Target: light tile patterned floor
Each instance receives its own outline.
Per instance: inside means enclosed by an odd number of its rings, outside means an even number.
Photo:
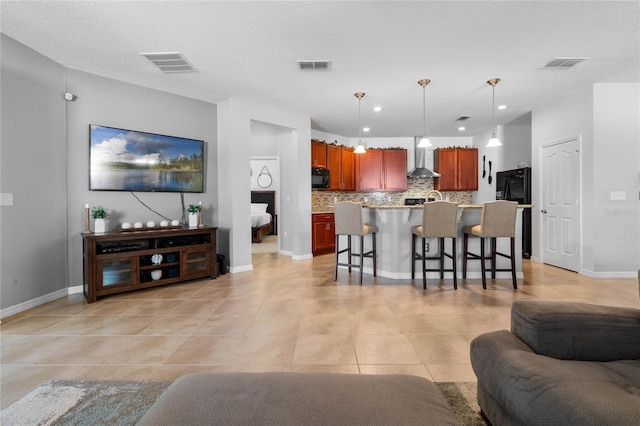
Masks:
[[[475,381],[469,360],[469,343],[477,335],[488,331],[509,328],[511,302],[521,299],[568,300],[619,306],[640,307],[637,281],[633,279],[592,279],[560,269],[526,261],[523,266],[525,278],[514,292],[509,280],[492,280],[484,291],[479,280],[459,281],[459,289],[454,292],[451,280],[429,281],[427,290],[423,292],[421,281],[396,281],[365,276],[363,287],[357,284],[357,273],[350,277],[346,271],[340,271],[338,282],[333,282],[333,255],[326,255],[303,261],[293,261],[288,257],[275,254],[255,254],[253,271],[108,297],[88,305],[80,294],[65,297],[4,320],[0,327],[1,349],[0,355],[1,405],[5,407],[47,380],[172,380],[187,373],[227,371],[326,371],[359,374],[405,373],[426,377],[435,381]]]

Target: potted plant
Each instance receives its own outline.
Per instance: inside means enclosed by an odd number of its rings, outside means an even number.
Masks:
[[[99,206],[93,206],[91,210],[91,216],[94,220],[94,233],[106,233],[106,224],[105,220],[109,214],[103,207]]]
[[[197,227],[198,225],[198,215],[202,208],[201,204],[189,204],[188,209],[187,209],[189,213],[189,227]]]

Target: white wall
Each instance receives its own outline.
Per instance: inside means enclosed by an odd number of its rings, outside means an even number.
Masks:
[[[633,277],[640,266],[639,176],[640,106],[640,86],[636,83],[618,83],[614,84],[598,84],[584,89],[562,102],[533,111],[532,122],[533,165],[535,169],[539,167],[538,153],[541,145],[580,136],[582,143],[581,161],[582,191],[581,217],[582,221],[582,257],[581,274],[597,277]],[[611,191],[625,192],[626,200],[619,201],[611,200]],[[533,202],[540,205],[538,186],[540,180],[536,178],[534,194],[539,197]],[[534,255],[539,256],[538,240],[534,238]],[[532,218],[537,222],[540,213],[538,208]]]
[[[294,112],[260,101],[241,98],[230,98],[218,104],[218,138],[220,142],[218,150],[220,182],[224,180],[225,184],[220,186],[220,206],[219,225],[227,246],[222,247],[229,260],[231,273],[252,269],[251,258],[250,213],[250,182],[246,177],[251,155],[251,121],[258,121],[289,129],[278,133],[278,155],[280,159],[281,185],[281,199],[285,199],[280,208],[279,217],[283,226],[279,230],[279,238],[282,249],[291,253],[294,259],[298,259],[311,257],[311,185],[309,169],[310,161],[310,118]]]
[[[1,33],[1,76],[0,193],[13,195],[13,206],[0,206],[0,308],[4,317],[13,314],[7,308],[64,290],[67,285],[67,261],[66,142],[64,86],[64,68],[60,65]]]
[[[0,221],[2,256],[1,287],[2,317],[67,294],[67,287],[82,286],[82,240],[84,204],[102,205],[109,211],[112,227],[120,221],[159,220],[156,215],[144,207],[127,192],[89,191],[89,124],[98,124],[204,140],[206,144],[206,192],[202,194],[186,194],[186,203],[202,200],[206,224],[217,225],[217,116],[216,105],[137,86],[65,68],[2,34],[2,98],[1,192],[14,194],[14,207],[2,207]],[[139,193],[140,198],[162,214],[180,218],[179,194]],[[75,102],[65,102],[63,95],[67,90],[77,96]]]
[[[504,125],[502,135],[503,135],[502,158],[502,167],[496,171],[509,170],[519,168],[521,162],[528,163],[529,167],[531,163],[531,113],[528,113]]]
[[[594,166],[592,178],[593,192],[593,203],[591,211],[594,225],[593,271],[596,275],[628,272],[632,277],[634,271],[640,269],[640,164],[637,160],[640,156],[640,84],[630,83],[626,84],[595,84],[593,90],[593,150]],[[625,200],[611,200],[616,198],[614,192],[624,196]]]
[[[542,203],[542,198],[540,185],[541,179],[539,171],[541,166],[539,156],[543,145],[579,137],[582,141],[582,150],[580,162],[583,177],[593,176],[593,96],[591,87],[587,86],[580,91],[558,103],[539,108],[532,112],[532,171],[533,175],[532,186],[533,204],[539,207],[532,210],[532,259],[541,260],[542,241],[540,217],[540,207]],[[584,178],[581,183],[582,199],[581,216],[583,233],[581,237],[582,257],[582,269],[592,270],[593,265],[594,235],[592,231],[594,225],[590,211],[593,205],[592,188],[591,179]]]
[[[79,96],[77,101],[69,103],[67,114],[68,176],[69,263],[70,285],[82,285],[82,241],[80,235],[83,228],[83,209],[86,204],[103,206],[110,212],[109,223],[110,230],[124,221],[129,222],[153,220],[157,222],[163,219],[145,207],[128,192],[88,191],[89,152],[89,123],[201,140],[205,140],[205,169],[206,175],[205,194],[184,194],[185,204],[203,202],[203,224],[216,226],[217,222],[218,194],[217,160],[216,105],[117,81],[75,70],[68,69],[67,74],[67,90]],[[150,207],[167,217],[181,219],[180,195],[176,193],[135,193],[138,197]]]

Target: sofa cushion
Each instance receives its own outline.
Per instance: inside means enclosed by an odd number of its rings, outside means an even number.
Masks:
[[[318,373],[222,373],[189,375],[176,380],[161,396],[140,421],[140,425],[314,425],[458,425],[457,418],[436,386],[428,380],[420,377],[403,375],[361,375]]]
[[[608,361],[628,359],[640,359],[640,310],[628,308],[602,306],[583,303],[534,301],[515,301],[512,306],[511,317],[511,331],[537,353],[557,358],[590,361]]]
[[[591,362],[555,359],[537,354],[510,332],[504,330],[484,334],[475,338],[471,344],[471,356],[472,366],[478,379],[478,403],[494,425],[510,424],[519,425],[637,425],[640,418],[640,360],[629,360],[610,362]]]

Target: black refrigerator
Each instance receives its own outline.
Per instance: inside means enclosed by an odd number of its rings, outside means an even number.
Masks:
[[[503,200],[516,201],[520,204],[531,204],[531,167],[525,167],[525,168],[503,171],[496,173],[496,200]],[[531,256],[531,209],[527,208],[522,210],[522,258],[529,259]]]

